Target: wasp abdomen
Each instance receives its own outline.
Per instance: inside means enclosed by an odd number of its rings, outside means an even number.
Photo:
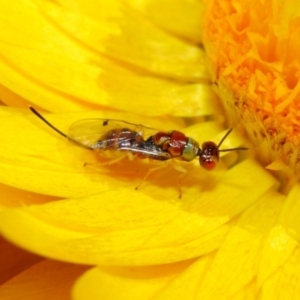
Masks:
[[[133,131],[127,128],[123,128],[119,129],[114,129],[110,131],[109,131],[104,135],[100,139],[97,144],[99,148],[106,150],[107,149],[115,150],[138,147],[143,147],[144,140],[142,136],[139,132]]]

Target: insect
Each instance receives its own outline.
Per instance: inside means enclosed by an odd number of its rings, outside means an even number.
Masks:
[[[201,149],[198,142],[193,139],[178,131],[163,132],[146,126],[134,124],[124,121],[112,119],[86,119],[73,123],[70,128],[68,135],[59,130],[48,121],[38,112],[32,107],[29,109],[40,119],[59,134],[78,145],[90,150],[99,151],[108,151],[125,152],[142,159],[147,158],[160,161],[165,161],[171,159],[177,159],[188,162],[193,160],[198,156],[200,165],[207,170],[214,169],[219,160],[219,153],[237,150],[246,150],[249,148],[241,147],[226,149],[220,149],[223,142],[231,132],[232,128],[227,131],[227,132],[218,144],[211,141],[203,142]],[[145,131],[151,132],[148,138],[143,137]]]

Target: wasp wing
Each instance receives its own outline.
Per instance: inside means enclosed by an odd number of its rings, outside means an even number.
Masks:
[[[146,137],[153,135],[160,130],[149,127],[120,120],[110,119],[85,119],[76,122],[70,126],[68,137],[72,142],[89,149],[97,151],[108,150],[118,150],[127,151],[136,154],[141,154],[142,156],[159,160],[166,160],[171,158],[170,154],[153,145],[149,146],[144,143]]]
[[[107,133],[114,131],[120,131],[125,129],[133,133],[136,133],[143,137],[145,129],[149,131],[149,128],[141,125],[134,124],[124,121],[118,120],[104,119],[100,119],[86,119],[80,120],[72,124],[69,130],[69,138],[76,143],[88,148],[94,149],[101,148],[99,141],[102,141],[107,135]],[[119,136],[110,136],[112,142],[117,143],[122,141],[119,140]]]

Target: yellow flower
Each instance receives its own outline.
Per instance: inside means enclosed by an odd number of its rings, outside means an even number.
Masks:
[[[239,120],[242,120],[253,142],[258,148],[258,153],[265,164],[280,160],[289,166],[298,177],[299,171],[299,130],[300,126],[299,119],[299,94],[300,84],[298,40],[300,29],[300,16],[298,6],[292,1],[286,1],[274,0],[265,2],[254,0],[246,3],[217,1],[211,1],[206,7],[204,15],[205,31],[205,44],[208,55],[211,74],[217,83],[220,96],[225,96],[229,114],[236,114]],[[279,168],[279,164],[273,164],[270,168]],[[285,168],[280,164],[280,169]]]
[[[198,0],[133,1],[58,1],[52,2],[23,0],[13,4],[0,3],[1,25],[0,51],[1,93],[4,106],[0,107],[1,122],[0,179],[2,192],[0,226],[3,236],[19,246],[48,259],[37,258],[2,281],[8,280],[22,270],[27,270],[7,282],[0,291],[0,299],[14,288],[17,298],[27,295],[33,299],[35,288],[22,289],[22,283],[39,279],[39,291],[45,299],[67,298],[68,290],[74,299],[180,299],[256,299],[297,298],[300,294],[298,281],[299,185],[286,185],[281,189],[290,192],[286,195],[279,191],[280,183],[245,151],[224,153],[216,170],[211,172],[201,169],[198,162],[157,162],[126,158],[111,165],[100,154],[72,144],[54,131],[29,111],[28,104],[53,112],[41,114],[64,133],[74,121],[89,118],[119,119],[166,130],[178,129],[200,142],[212,140],[218,143],[226,132],[224,114],[211,89],[211,81],[206,73],[204,49],[198,46],[202,41],[202,33],[212,76],[220,96],[229,107],[235,107],[248,132],[257,132],[257,128],[267,129],[259,101],[265,94],[264,111],[268,108],[270,122],[278,116],[264,80],[278,77],[279,72],[269,75],[268,63],[261,69],[244,69],[249,54],[245,49],[255,34],[256,14],[267,15],[271,12],[253,5],[248,8],[238,2],[210,1],[203,6]],[[239,134],[238,125],[222,145],[223,149],[241,146],[246,142]],[[285,7],[273,2],[273,13],[279,7],[285,16],[280,34],[286,33],[292,16]],[[284,150],[268,136],[264,143],[265,148],[275,143],[279,148],[270,153],[262,152],[269,162]],[[0,255],[10,257],[6,269],[11,265],[13,251],[8,250]],[[269,33],[271,21],[266,18],[263,33]],[[45,278],[54,285],[50,294],[48,284],[42,291]],[[148,171],[163,165],[167,166],[152,173],[143,181]],[[183,167],[187,171],[182,179],[178,169]],[[240,44],[234,33],[239,37],[239,29],[244,43]],[[269,39],[260,48],[270,47]],[[252,35],[245,30],[252,24]],[[243,89],[247,77],[249,86]],[[178,198],[180,188],[183,198]],[[285,100],[290,90],[286,89]]]

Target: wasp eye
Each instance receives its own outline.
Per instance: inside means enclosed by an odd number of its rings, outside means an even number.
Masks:
[[[216,162],[212,159],[205,159],[207,160],[200,161],[201,166],[207,170],[211,170],[215,168],[216,164]]]

